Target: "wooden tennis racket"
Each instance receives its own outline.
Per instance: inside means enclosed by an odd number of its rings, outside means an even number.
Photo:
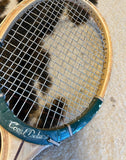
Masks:
[[[50,145],[60,145],[60,142],[76,133],[84,127],[92,118],[101,106],[105,93],[106,88],[109,80],[111,68],[112,50],[110,36],[106,23],[99,12],[94,5],[86,0],[26,0],[22,2],[9,14],[0,27],[0,85],[1,89],[0,94],[0,120],[2,139],[1,159],[7,160],[18,159],[29,159],[41,150]]]

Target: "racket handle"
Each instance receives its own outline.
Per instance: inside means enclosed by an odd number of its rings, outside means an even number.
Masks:
[[[0,125],[1,139],[2,142],[0,156],[0,160],[30,160],[40,153],[43,150],[49,146],[43,146],[30,143],[22,141],[22,140],[14,136],[8,132],[3,128]]]

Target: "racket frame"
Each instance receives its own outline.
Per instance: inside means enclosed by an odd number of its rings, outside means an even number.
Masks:
[[[84,111],[84,113],[79,117],[68,125],[61,127],[57,129],[47,129],[49,130],[41,129],[37,129],[30,126],[24,123],[13,114],[8,107],[5,101],[5,97],[3,95],[1,91],[0,92],[0,124],[8,131],[17,137],[28,142],[29,142],[42,145],[47,145],[52,144],[59,145],[59,142],[71,136],[76,133],[84,127],[94,116],[97,112],[101,106],[105,93],[110,77],[111,70],[112,66],[112,47],[111,40],[108,28],[106,23],[104,19],[96,8],[92,3],[87,0],[84,0],[85,4],[91,15],[97,15],[96,18],[96,22],[101,22],[97,24],[104,34],[105,40],[105,46],[104,51],[106,56],[103,68],[103,72],[100,83],[99,88],[97,91],[96,96],[95,96],[90,104],[88,109]],[[33,4],[36,4],[35,0],[25,0],[20,3],[5,19],[0,26],[0,46],[2,46],[5,38],[10,29],[13,25],[15,21],[19,18],[19,15],[23,14],[30,7],[35,5]],[[42,3],[42,0],[38,0],[37,2],[41,1]]]

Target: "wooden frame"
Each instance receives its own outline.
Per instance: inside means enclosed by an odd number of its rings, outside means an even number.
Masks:
[[[47,146],[38,145],[26,142],[25,142],[18,138],[14,136],[8,132],[2,127],[0,125],[0,128],[2,143],[0,156],[0,160],[17,160],[18,157],[18,160],[30,160],[40,153],[40,152],[50,146],[47,145]],[[19,156],[18,154],[19,151]]]
[[[2,148],[0,157],[1,155],[1,160],[10,160],[15,159],[15,154],[22,146],[22,149],[18,156],[18,159],[25,160],[30,159],[48,146],[41,146],[33,144],[27,142],[23,143],[23,141],[17,138],[11,134],[1,127],[0,127],[2,138]],[[90,8],[87,9],[92,10],[94,11],[90,13],[92,14],[97,14],[98,17],[97,17],[102,23],[102,27],[103,31],[105,34],[104,36],[107,41],[108,41],[105,49],[105,54],[106,56],[104,65],[104,69],[100,86],[96,96],[101,99],[104,97],[106,88],[108,84],[110,76],[112,64],[112,50],[111,37],[110,39],[108,28],[105,21],[102,17],[101,15],[94,5],[87,0],[85,0],[85,4]],[[34,5],[35,0],[26,0],[22,2],[7,16],[7,17],[3,22],[0,27],[1,27],[0,32],[0,41],[2,44],[2,40],[4,36],[4,33],[7,32],[8,28],[9,25],[10,27],[13,23],[13,19],[19,18],[16,16],[21,12],[23,12],[24,8],[28,7],[30,4]],[[101,28],[100,24],[98,23],[99,28]],[[26,154],[29,153],[29,155]],[[13,149],[14,148],[16,149]]]

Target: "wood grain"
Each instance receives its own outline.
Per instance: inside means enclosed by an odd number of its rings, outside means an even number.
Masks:
[[[30,160],[40,153],[43,150],[49,146],[43,146],[30,143],[26,142],[24,142],[20,139],[19,139],[8,132],[3,128],[0,126],[1,135],[2,141],[1,152],[0,156],[0,160]],[[19,151],[19,154],[16,153]],[[21,149],[20,147],[21,145]]]

